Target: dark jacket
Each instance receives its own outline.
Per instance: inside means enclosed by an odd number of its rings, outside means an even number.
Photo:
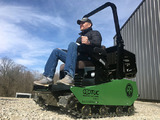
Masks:
[[[94,46],[100,47],[101,45],[102,38],[100,33],[98,31],[94,30],[93,31],[91,27],[85,30],[78,34],[82,35],[77,39],[76,43],[77,42],[81,44],[81,36],[87,36],[91,44],[91,46],[96,47]]]
[[[93,28],[89,28],[85,30],[78,34],[82,35],[77,39],[76,43],[77,41],[80,45],[78,46],[78,50],[76,50],[80,53],[79,54],[77,59],[80,60],[88,60],[88,55],[91,56],[92,56],[93,48],[96,47],[101,47],[101,43],[102,39],[101,35],[98,31],[94,30],[91,29]],[[81,41],[81,36],[87,36],[89,41],[90,41],[91,44],[90,45],[82,44]]]

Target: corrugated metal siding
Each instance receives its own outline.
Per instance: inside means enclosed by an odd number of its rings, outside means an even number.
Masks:
[[[133,80],[137,81],[138,88],[140,95],[140,99],[159,100],[160,100],[160,1],[158,0],[144,0],[131,16],[124,25],[121,30],[122,35],[125,45],[125,49],[131,51],[136,54],[137,65],[138,71],[136,78]]]

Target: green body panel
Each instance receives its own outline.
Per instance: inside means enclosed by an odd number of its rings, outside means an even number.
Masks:
[[[130,80],[122,79],[120,80],[113,80],[110,82],[97,85],[92,86],[80,87],[74,87],[74,86],[70,88],[73,93],[80,103],[83,104],[101,105],[112,105],[116,106],[117,105],[128,106],[132,105],[137,98],[138,96],[138,92],[136,84],[136,82]]]

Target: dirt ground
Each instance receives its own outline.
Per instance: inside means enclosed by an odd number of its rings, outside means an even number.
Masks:
[[[38,105],[30,98],[16,98],[0,97],[0,120],[70,120],[74,119],[73,117],[69,116],[64,113],[60,113],[59,111],[60,110],[56,108],[52,110],[48,110],[44,109]],[[135,114],[131,116],[112,117],[101,118],[97,118],[96,120],[160,120],[160,103],[150,102],[135,101],[134,107],[135,105]],[[94,118],[89,119],[91,120],[95,120],[96,119]]]

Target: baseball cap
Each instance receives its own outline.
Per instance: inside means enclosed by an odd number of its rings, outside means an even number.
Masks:
[[[77,24],[81,25],[79,24],[82,22],[88,22],[92,24],[90,25],[93,25],[91,20],[86,17],[82,18],[81,20],[77,20]]]

